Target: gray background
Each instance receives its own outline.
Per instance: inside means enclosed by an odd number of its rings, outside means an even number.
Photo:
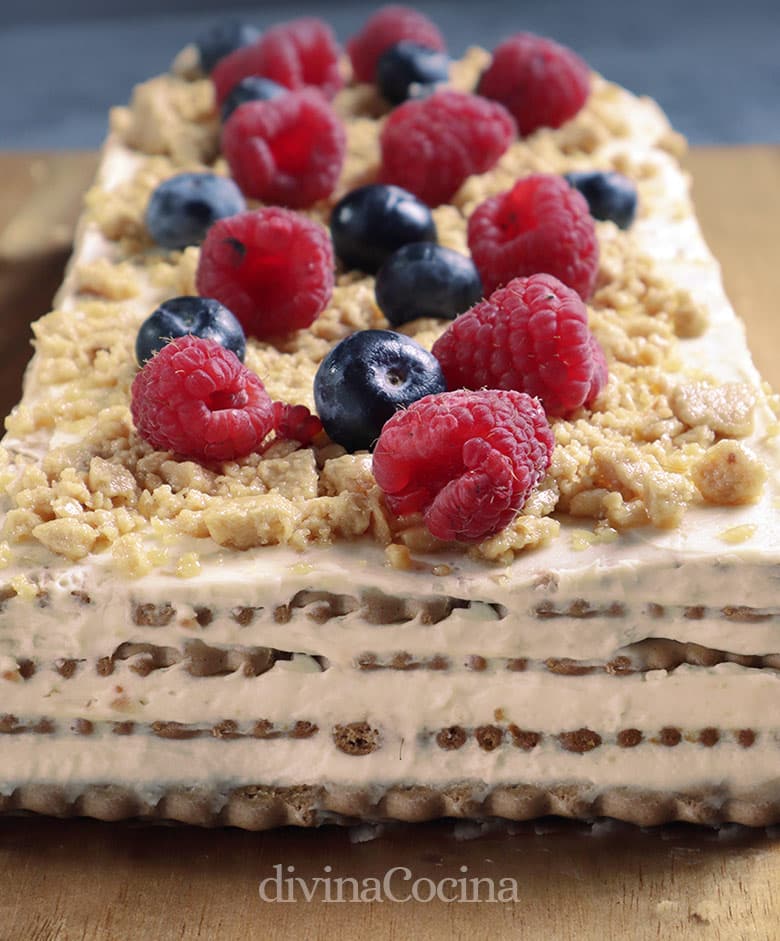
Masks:
[[[562,0],[507,2],[479,0],[453,2],[435,1],[416,3],[438,23],[455,54],[474,41],[489,47],[513,31],[528,30],[553,37],[575,48],[595,69],[635,91],[652,95],[662,104],[676,126],[695,143],[780,142],[780,0],[692,0],[645,0],[639,3],[616,0]],[[230,0],[226,8],[211,0],[0,0],[0,149],[89,148],[97,146],[105,133],[107,108],[127,100],[133,84],[166,69],[176,52],[200,31],[220,17],[233,15],[263,27],[292,16],[317,15],[329,20],[342,41],[359,27],[375,4],[350,0],[338,4],[299,0],[289,3],[252,3]]]

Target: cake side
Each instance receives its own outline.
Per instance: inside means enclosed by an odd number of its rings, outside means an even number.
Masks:
[[[680,818],[768,823],[778,815],[776,712],[778,529],[776,479],[757,487],[758,463],[776,467],[776,419],[692,214],[684,175],[660,144],[670,132],[654,107],[606,84],[600,87],[619,132],[588,151],[565,141],[588,142],[589,118],[537,141],[498,169],[466,183],[453,206],[438,211],[454,244],[462,248],[462,213],[519,172],[595,165],[637,169],[646,213],[627,242],[609,223],[599,227],[603,257],[616,263],[591,314],[608,339],[620,321],[605,313],[631,258],[646,268],[640,305],[662,311],[647,342],[625,346],[632,330],[649,330],[651,320],[635,318],[620,337],[627,370],[648,370],[648,381],[632,387],[648,393],[674,359],[674,381],[654,393],[677,406],[661,418],[651,406],[618,429],[619,448],[604,453],[603,481],[632,455],[630,433],[651,418],[668,424],[649,432],[650,443],[681,434],[678,481],[658,463],[658,479],[638,486],[647,465],[607,486],[578,489],[567,506],[603,519],[593,532],[571,517],[550,518],[553,499],[521,518],[516,529],[471,556],[426,540],[417,525],[394,532],[371,501],[368,462],[297,449],[256,463],[210,516],[191,465],[147,454],[149,525],[134,526],[115,473],[101,486],[110,511],[90,548],[114,547],[75,558],[66,539],[55,555],[33,528],[71,516],[79,482],[66,474],[84,441],[126,440],[126,391],[114,376],[138,323],[160,301],[191,283],[197,249],[163,259],[133,245],[135,218],[113,243],[93,220],[86,223],[53,322],[43,327],[20,410],[10,424],[8,490],[14,501],[0,648],[3,654],[2,742],[12,772],[3,785],[7,807],[115,816],[142,814],[261,827],[280,822],[317,822],[331,815],[417,819],[438,815],[608,814],[647,823]],[[299,502],[342,497],[321,492],[345,483],[351,521],[360,515],[373,541],[319,520],[324,539],[275,546],[252,544],[268,515],[237,545],[259,498],[282,494],[275,524],[304,530]],[[747,463],[745,506],[704,506],[682,484],[716,441],[738,440],[735,453]],[[94,363],[106,380],[88,405],[58,343],[78,321],[94,337],[96,321],[120,316],[121,342],[104,350],[95,336]],[[114,140],[106,150],[98,193],[131,192],[140,175],[171,170]],[[346,277],[341,311],[323,323],[323,349],[345,330],[376,322],[369,285]],[[272,362],[274,351],[259,345],[250,361],[278,395],[301,395]],[[127,467],[121,447],[113,456],[88,453],[84,476],[99,481],[107,463]],[[725,409],[713,406],[705,391],[728,382],[735,393]],[[656,513],[671,528],[625,528]],[[117,123],[137,135],[142,116],[122,112]],[[431,344],[441,326],[425,323],[416,327],[417,338]],[[562,461],[581,427],[560,429]],[[45,467],[38,489],[19,485],[19,468],[23,477]],[[54,520],[26,519],[53,500]],[[356,138],[364,142],[370,119],[358,117]],[[171,506],[182,482],[188,504]],[[308,354],[301,348],[281,353],[300,362]],[[357,158],[352,182],[367,170]],[[67,403],[51,419],[54,399]]]

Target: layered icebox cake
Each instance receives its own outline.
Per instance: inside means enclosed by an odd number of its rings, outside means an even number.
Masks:
[[[594,174],[636,189],[636,217],[593,220],[592,281],[583,291],[598,373],[581,405],[546,409],[555,449],[499,528],[446,539],[421,508],[407,512],[379,486],[370,446],[356,446],[313,419],[320,364],[350,335],[391,326],[377,302],[374,276],[337,258],[324,280],[336,278],[308,325],[263,331],[241,300],[246,368],[260,379],[270,400],[290,406],[250,452],[227,458],[167,448],[134,424],[139,326],[166,300],[203,295],[205,243],[166,248],[147,207],[162,183],[185,172],[237,177],[251,214],[276,201],[326,235],[336,205],[359,186],[398,183],[425,202],[431,182],[390,170],[388,100],[365,73],[368,25],[342,59],[323,25],[301,20],[257,36],[234,33],[209,78],[208,41],[184,51],[171,71],[136,88],[130,107],[115,109],[96,182],[88,194],[70,266],[52,312],[34,324],[35,346],[21,401],[7,420],[0,469],[4,509],[0,579],[0,810],[116,819],[140,816],[259,829],[284,824],[460,817],[610,816],[647,825],[673,820],[764,825],[780,821],[780,525],[778,518],[778,403],[751,363],[742,325],[725,297],[717,264],[703,242],[679,161],[684,146],[656,105],[590,73],[575,113],[528,119],[514,100],[500,105],[512,137],[492,156],[471,137],[451,195],[429,198],[438,244],[469,258],[469,217],[531,175]],[[272,135],[286,94],[317,103],[336,125],[332,182],[304,201],[294,180],[287,196],[263,199],[228,128],[245,124],[271,151],[271,183],[285,160],[304,165],[330,131],[319,130],[306,154],[290,157]],[[484,86],[492,55],[475,48],[447,67],[449,86],[424,90],[391,112],[430,108],[453,90],[471,101]],[[422,316],[413,291],[398,331],[428,351],[461,320]],[[250,90],[221,129],[214,91],[223,104],[236,79],[259,74],[294,89],[270,99]],[[400,163],[416,170],[430,158],[419,135]],[[297,296],[284,260],[264,258],[286,290]],[[302,68],[274,70],[274,41]],[[385,28],[389,41],[420,36]],[[437,31],[421,45],[442,50]],[[309,433],[290,433],[296,414]],[[141,369],[156,368],[169,344]],[[325,92],[297,91],[306,79]],[[214,400],[214,412],[242,406]],[[435,155],[451,172],[452,155]]]

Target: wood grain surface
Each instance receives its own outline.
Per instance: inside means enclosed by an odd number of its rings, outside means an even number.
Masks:
[[[0,940],[56,941],[111,939],[314,939],[456,938],[581,939],[708,939],[775,941],[780,937],[780,833],[729,827],[716,831],[674,825],[646,831],[604,822],[592,826],[553,820],[488,830],[445,822],[414,827],[392,826],[368,842],[355,842],[357,834],[329,827],[316,831],[283,830],[262,833],[29,818],[0,819]],[[29,322],[45,312],[60,281],[81,196],[97,165],[94,153],[0,155],[0,410],[4,415],[18,397],[22,370],[30,354]],[[780,239],[780,147],[695,149],[686,162],[694,177],[694,196],[706,238],[721,261],[728,293],[745,321],[757,363],[771,383],[780,386]],[[510,903],[409,902],[329,903],[318,898],[290,904],[261,901],[259,882],[273,876],[280,863],[286,876],[380,878],[394,866],[408,867],[411,880],[465,877],[515,878],[519,902]],[[394,884],[402,895],[410,887],[401,872]]]

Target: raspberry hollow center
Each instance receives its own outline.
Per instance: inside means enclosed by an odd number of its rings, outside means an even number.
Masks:
[[[317,134],[307,133],[307,130],[300,124],[279,134],[270,141],[269,145],[276,167],[283,172],[296,176],[305,172],[309,165],[312,150],[317,146]]]
[[[231,409],[240,409],[245,407],[249,401],[249,397],[246,390],[242,389],[235,392],[228,390],[219,390],[213,393],[208,399],[206,403],[209,409],[213,412]]]
[[[520,233],[536,228],[539,223],[539,219],[531,200],[522,198],[522,194],[512,193],[510,197],[505,200],[496,220],[500,231],[510,240]]]

